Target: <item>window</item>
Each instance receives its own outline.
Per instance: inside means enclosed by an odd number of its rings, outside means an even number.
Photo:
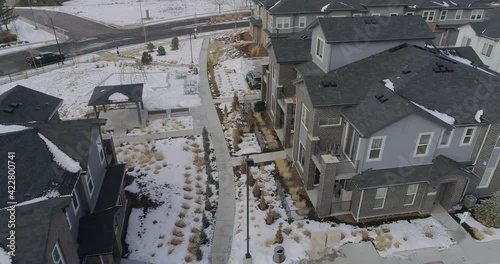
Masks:
[[[405,15],[414,15],[414,12],[406,12]]]
[[[319,122],[320,127],[327,127],[340,126],[341,124],[341,117],[333,117],[335,118],[330,118],[320,119]]]
[[[382,155],[386,137],[373,137],[370,139],[368,155],[367,161],[376,161],[381,160]]]
[[[300,142],[299,141],[299,145],[297,158],[299,162],[298,162],[301,168],[303,168],[305,162],[305,158],[304,155],[305,149],[302,143]]]
[[[381,16],[381,14],[379,13],[372,13],[372,16]]]
[[[277,19],[276,28],[281,29],[286,29],[290,28],[290,17],[277,17]]]
[[[360,13],[355,13],[354,12],[353,17],[362,17],[362,14]]]
[[[301,122],[305,127],[307,129],[308,116],[309,112],[304,103],[302,103],[301,116]]]
[[[58,242],[56,242],[56,244],[52,252],[52,256],[54,264],[65,264],[65,262]]]
[[[94,187],[92,178],[90,173],[90,169],[89,168],[88,173],[86,176],[86,181],[88,186],[89,192],[89,194],[92,194]]]
[[[488,188],[493,175],[498,165],[500,158],[499,158],[493,168],[486,168],[484,172],[480,182],[478,186],[478,188]]]
[[[493,46],[493,45],[486,43],[484,43],[483,48],[481,54],[487,57],[490,57],[492,52]]]
[[[387,187],[383,187],[385,188],[377,188],[375,198],[374,209],[380,209],[384,207],[387,190]]]
[[[320,16],[316,16],[316,18],[323,18],[325,16],[322,15]]]
[[[117,206],[121,206],[122,204],[121,196],[119,196],[118,195]]]
[[[496,148],[500,148],[500,134],[496,142],[495,147]]]
[[[70,220],[69,215],[67,212],[67,211],[64,212],[66,220],[68,224],[70,230],[72,227],[72,225]]]
[[[461,141],[460,146],[464,146],[471,145],[472,143],[472,139],[474,135],[475,131],[475,128],[473,127],[467,127],[469,128],[465,128],[464,133],[463,133]]]
[[[418,188],[418,184],[412,184],[408,186],[407,192],[405,196],[404,203],[404,205],[413,205],[415,200]]]
[[[398,16],[398,13],[391,13],[390,16]]]
[[[447,14],[447,10],[442,10],[440,13],[439,21],[440,19],[441,21],[446,19]]]
[[[323,60],[324,50],[324,44],[325,44],[323,40],[322,39],[318,37],[317,39],[316,48],[316,56],[321,60]]]
[[[426,21],[432,21],[434,20],[435,12],[436,11],[424,11],[422,16],[424,17]]]
[[[416,148],[415,150],[414,157],[421,157],[426,156],[428,155],[431,141],[432,141],[433,133],[420,133],[418,137]]]
[[[76,214],[79,208],[79,202],[76,190],[73,190],[72,193],[72,203],[75,214]]]
[[[268,18],[268,26],[271,28],[273,28],[273,18],[274,17],[270,16]]]
[[[457,10],[455,16],[455,20],[460,20],[462,18],[463,10]]]
[[[103,149],[102,142],[100,138],[101,137],[98,137],[96,143],[99,154],[100,159],[101,163],[102,164],[105,159],[104,151]]]
[[[464,36],[462,40],[461,46],[464,47],[469,47],[471,42],[471,38],[466,37]]]
[[[451,141],[453,134],[453,130],[443,130],[441,134],[438,147],[440,148],[449,147],[451,143]]]
[[[473,20],[481,20],[483,15],[484,10],[472,10],[470,19]]]
[[[306,26],[306,21],[307,17],[305,16],[300,16],[299,18],[298,27],[301,28],[305,28]]]

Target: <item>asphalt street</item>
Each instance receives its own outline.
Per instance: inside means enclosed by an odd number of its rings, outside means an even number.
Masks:
[[[118,29],[78,17],[58,12],[39,10],[33,10],[35,13],[35,21],[46,26],[52,26],[49,17],[51,17],[55,26],[68,31],[69,40],[60,44],[61,52],[65,54],[68,58],[90,53],[100,50],[114,48],[118,46],[122,46],[143,43],[145,42],[144,28],[126,29]],[[179,36],[188,35],[193,32],[194,28],[200,33],[248,26],[248,22],[244,21],[232,23],[212,24],[207,24],[208,18],[197,18],[197,23],[192,19],[181,20],[146,26],[146,41],[152,41]],[[28,69],[25,59],[30,56],[29,51],[20,51],[22,52],[13,53],[0,56],[0,76],[11,74]],[[36,48],[36,52],[49,51],[57,52],[57,47],[55,44],[39,48]],[[33,20],[30,10],[16,10],[20,16],[24,16],[29,19]]]

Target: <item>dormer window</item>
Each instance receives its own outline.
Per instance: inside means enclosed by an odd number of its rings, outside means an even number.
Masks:
[[[435,11],[424,11],[422,16],[424,17],[427,22],[433,21],[435,16]]]
[[[316,46],[316,53],[315,53],[317,57],[321,60],[323,60],[324,51],[325,41],[318,37],[317,39]]]
[[[289,29],[290,27],[290,17],[278,17],[276,23],[276,28],[281,29]]]
[[[473,20],[481,20],[483,16],[484,11],[482,10],[472,10],[470,19]]]

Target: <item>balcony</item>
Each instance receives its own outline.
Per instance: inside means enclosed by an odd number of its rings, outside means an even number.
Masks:
[[[252,15],[249,19],[251,24],[255,27],[262,27],[262,19],[260,18],[256,18],[253,16]]]
[[[315,141],[317,142],[313,146],[313,154],[312,159],[318,168],[321,168],[321,162],[329,163],[328,161],[333,159],[334,156],[338,161],[336,171],[336,179],[343,178],[349,178],[356,175],[359,163],[359,161],[355,161],[353,162],[346,157],[342,152],[340,146],[334,144],[325,149],[319,148],[319,141]]]
[[[286,109],[286,105],[289,104],[296,104],[296,96],[295,92],[291,93],[292,92],[288,92],[284,89],[282,88],[277,90],[278,94],[277,92],[278,99],[278,103],[281,107],[282,109]]]

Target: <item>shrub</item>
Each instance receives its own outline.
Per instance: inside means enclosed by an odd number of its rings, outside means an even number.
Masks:
[[[146,46],[146,47],[149,52],[153,52],[154,48],[155,50],[155,45],[152,43],[148,43]]]
[[[482,230],[483,233],[487,235],[491,236],[495,235],[495,231],[491,228],[486,228]]]
[[[188,255],[184,257],[185,262],[188,263],[192,262],[193,258],[192,260],[192,256]]]
[[[245,159],[243,159],[241,160],[240,169],[240,174],[247,174],[247,164]]]
[[[259,209],[263,211],[267,209],[268,207],[268,206],[265,200],[264,196],[261,196],[260,202],[259,205]]]
[[[208,239],[206,234],[203,228],[200,233],[199,243],[202,245],[204,245],[208,243]]]
[[[203,257],[203,251],[201,249],[199,243],[197,246],[195,256],[196,254],[196,259],[197,261],[201,261]]]
[[[159,46],[157,50],[158,57],[159,56],[164,56],[166,55],[166,51],[164,47],[163,46]]]
[[[484,200],[478,207],[474,209],[473,213],[474,217],[480,222],[487,227],[500,228],[500,192],[497,192],[489,199]]]
[[[205,191],[207,199],[211,197],[212,197],[213,193],[211,188],[208,184],[206,187],[206,193]]]
[[[369,235],[368,231],[364,230],[360,231],[360,233],[362,237],[362,241],[366,242],[370,241]]]
[[[17,35],[4,31],[0,31],[0,43],[6,43],[14,41],[18,40],[17,39]]]
[[[238,96],[236,92],[233,93],[232,110],[234,112],[239,111],[240,106],[239,104],[239,100]]]
[[[311,232],[308,230],[304,230],[303,233],[304,235],[310,238],[311,238]]]
[[[213,209],[213,208],[209,199],[206,199],[205,202],[205,210],[208,211],[212,211]]]
[[[185,225],[187,225],[185,221],[181,220],[177,220],[175,223],[175,227],[176,226],[180,228],[183,228],[187,226]]]
[[[289,227],[287,227],[283,229],[283,231],[286,235],[290,235],[290,234],[292,231],[293,230]]]
[[[182,243],[183,240],[179,238],[173,237],[175,238],[173,238],[170,240],[170,244],[174,245],[175,246],[176,246]]]
[[[484,238],[484,234],[478,229],[474,227],[470,228],[472,229],[473,235],[475,238],[475,239],[479,240],[483,240]]]
[[[177,37],[174,37],[172,40],[170,46],[172,51],[173,50],[178,50],[179,48],[179,41]]]
[[[203,228],[208,228],[210,226],[210,222],[204,213],[202,219],[202,224]]]
[[[273,224],[273,223],[275,219],[273,216],[273,213],[271,209],[269,207],[269,209],[266,215],[265,221],[267,225],[269,225]]]
[[[147,52],[143,52],[141,59],[141,63],[144,65],[148,65],[152,62],[152,58],[151,54],[150,54]]]
[[[283,225],[280,224],[278,229],[275,235],[275,242],[273,243],[278,244],[284,243],[283,242],[283,238],[281,226]]]
[[[253,194],[255,198],[260,198],[261,196],[261,190],[259,184],[255,184],[253,188]]]

